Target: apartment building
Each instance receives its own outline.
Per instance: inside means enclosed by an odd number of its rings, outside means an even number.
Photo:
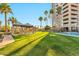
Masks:
[[[59,23],[61,22],[61,27],[59,27],[64,29],[64,31],[79,31],[79,4],[77,3],[62,3],[60,4],[55,4],[55,8],[54,9],[56,10],[57,7],[61,5],[62,9],[62,13],[61,11],[62,14],[60,15],[62,16],[57,19],[56,18],[54,19],[56,24],[57,23],[59,22],[57,20],[61,21]],[[56,14],[58,13],[55,12],[55,17],[59,16],[57,15]]]
[[[59,4],[55,3],[56,4],[52,4],[54,10],[53,21],[53,25],[56,27],[54,28],[57,32],[58,31],[62,28],[63,24],[62,19],[62,12],[61,14],[57,14],[57,9],[59,6],[62,7],[62,4],[60,2]]]

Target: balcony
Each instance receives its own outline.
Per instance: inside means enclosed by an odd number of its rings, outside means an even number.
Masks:
[[[78,11],[78,7],[71,7],[71,9],[76,10]]]
[[[71,27],[75,26],[76,28],[77,24],[78,23],[71,23]]]
[[[78,3],[71,3],[74,5],[78,5]]]
[[[68,8],[64,9],[63,8],[63,12],[64,12],[70,9]]]
[[[67,9],[69,6],[68,5],[64,7],[63,6],[63,10]]]
[[[78,7],[78,4],[74,3],[70,5],[73,7]]]
[[[71,12],[71,14],[74,18],[74,16],[78,16],[78,12]]]
[[[65,12],[67,13],[63,13],[63,16],[69,14],[69,12]]]
[[[77,23],[77,20],[71,20],[72,23]]]
[[[64,18],[63,21],[68,21],[70,19],[68,18]]]
[[[63,24],[63,27],[68,27],[70,25],[68,24]]]
[[[66,10],[62,12],[64,13],[63,14],[68,12],[70,10]]]
[[[69,3],[64,3],[63,6],[67,5]]]
[[[69,5],[68,3],[65,5],[63,5],[63,9],[64,8]]]
[[[71,18],[78,18],[78,16],[71,15]]]

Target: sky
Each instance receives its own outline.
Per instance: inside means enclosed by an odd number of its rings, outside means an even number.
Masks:
[[[8,14],[7,18],[12,17],[10,16],[15,16],[13,17],[17,18],[18,21],[24,24],[27,23],[29,23],[35,26],[39,26],[40,25],[40,21],[37,19],[41,16],[43,16],[44,18],[45,14],[44,16],[44,11],[47,10],[49,11],[51,8],[51,4],[49,3],[11,3],[9,4],[13,12],[13,14]],[[0,14],[0,20],[2,21],[2,25],[4,25],[4,14]],[[51,25],[51,20],[49,18],[48,21],[49,19],[48,24]],[[45,23],[43,21],[43,26],[45,26]]]

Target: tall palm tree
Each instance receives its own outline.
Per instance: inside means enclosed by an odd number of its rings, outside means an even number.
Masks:
[[[7,32],[7,15],[10,13],[12,13],[12,9],[10,7],[7,3],[1,3],[0,6],[0,13],[3,14],[4,14],[5,20],[5,32]]]
[[[11,22],[12,26],[11,30],[12,29],[13,31],[14,26],[13,28],[13,24],[17,23],[17,19],[16,18],[12,16],[11,18],[10,16],[8,21]]]
[[[1,25],[2,21],[0,21],[0,31],[1,29]]]
[[[2,22],[3,21],[0,21],[0,26]]]
[[[48,14],[48,11],[46,10],[45,9],[44,13],[47,17]]]
[[[45,17],[44,19],[45,23],[47,21],[48,23],[48,18],[47,20],[48,16],[48,11],[46,9],[44,12]],[[47,25],[47,24],[46,23],[46,25]]]
[[[54,9],[52,9],[54,8],[50,9],[50,14],[54,14]]]
[[[47,17],[44,18],[45,24],[46,26],[47,24]]]
[[[52,28],[53,26],[53,19],[55,18],[54,13],[54,9],[52,9],[54,8],[50,9],[50,18],[52,15]]]
[[[57,9],[57,14],[61,14],[62,7],[60,6],[58,6]]]
[[[11,18],[12,24],[16,23],[16,18],[14,17]]]
[[[11,21],[13,27],[13,24],[17,23],[17,19],[16,18],[12,16],[13,17],[9,17],[9,21]]]
[[[39,19],[38,19],[40,22],[40,29],[42,26],[43,17],[39,17]]]

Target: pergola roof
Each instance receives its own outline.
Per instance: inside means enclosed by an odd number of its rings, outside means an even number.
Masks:
[[[32,27],[34,26],[28,23],[24,24],[23,24],[19,22],[14,24],[13,25],[13,26],[17,26],[24,27]]]

